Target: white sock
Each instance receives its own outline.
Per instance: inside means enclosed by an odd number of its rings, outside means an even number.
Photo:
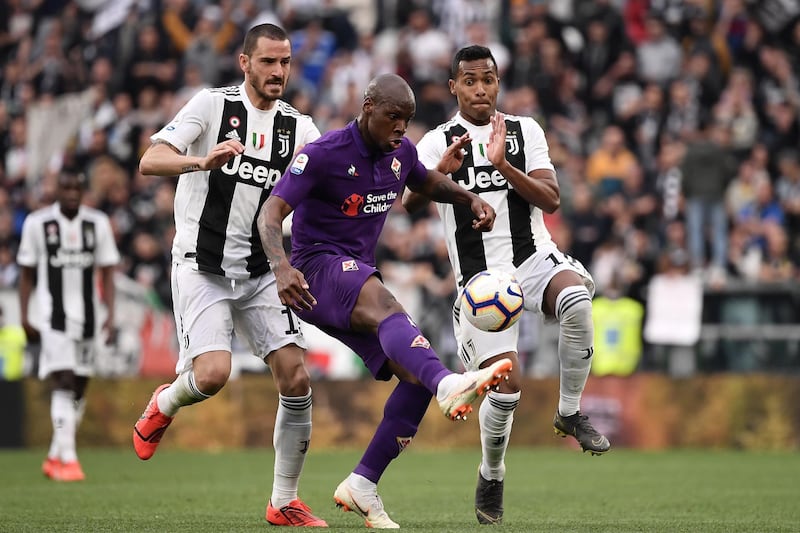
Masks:
[[[157,398],[158,409],[164,414],[171,417],[176,415],[180,407],[197,403],[205,400],[211,397],[211,395],[204,394],[196,388],[193,369],[179,375],[169,387],[161,391]]]
[[[377,491],[377,484],[361,475],[351,472],[348,478],[348,483],[351,489],[354,489],[360,492],[373,492]]]
[[[75,408],[75,418],[76,430],[80,425],[85,414],[86,402],[86,398],[84,397],[79,400],[75,400],[74,404]]]
[[[310,390],[305,396],[293,397],[279,395],[279,403],[273,436],[273,445],[275,449],[275,457],[273,486],[270,500],[274,508],[281,508],[297,498],[299,479],[310,442],[312,427],[312,395]]]
[[[56,389],[51,394],[51,416],[53,427],[53,439],[55,447],[62,462],[72,462],[77,460],[76,445],[76,423],[74,398],[74,394],[71,390]]]
[[[503,481],[505,473],[505,466],[504,459],[512,427],[514,411],[518,404],[521,395],[519,391],[515,393],[502,393],[490,391],[481,404],[479,411],[479,417],[482,452],[482,460],[480,471],[484,479]]]
[[[581,397],[590,371],[593,352],[593,330],[591,297],[584,285],[566,287],[560,292],[556,300],[556,315],[560,324],[558,351],[560,363],[560,394],[558,410],[562,416],[569,416],[579,411]]]

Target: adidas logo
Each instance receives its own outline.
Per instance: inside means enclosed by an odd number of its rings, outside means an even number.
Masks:
[[[225,136],[225,138],[234,140],[241,141],[241,139],[237,131],[235,130],[230,130]]]

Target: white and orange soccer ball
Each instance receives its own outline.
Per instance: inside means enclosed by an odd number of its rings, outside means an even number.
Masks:
[[[513,275],[499,270],[490,269],[475,274],[465,285],[461,295],[461,306],[468,321],[482,331],[496,332],[507,329],[519,319],[523,311],[524,299],[521,287]]]

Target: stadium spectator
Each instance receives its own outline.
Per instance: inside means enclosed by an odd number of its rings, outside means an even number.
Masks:
[[[586,163],[586,182],[594,188],[595,194],[600,198],[604,198],[620,191],[626,174],[635,162],[635,157],[625,144],[624,134],[621,128],[615,125],[609,125],[603,131],[601,143],[589,156]]]
[[[281,301],[295,309],[301,318],[350,346],[358,354],[375,379],[388,380],[395,376],[400,380],[384,405],[384,416],[357,467],[335,490],[334,499],[343,510],[357,512],[371,528],[399,528],[398,524],[388,517],[376,487],[387,467],[412,440],[434,394],[444,416],[457,421],[473,410],[470,404],[488,388],[496,386],[513,369],[510,359],[501,360],[483,370],[456,374],[445,368],[428,341],[391,292],[385,286],[376,267],[375,249],[390,208],[406,186],[444,202],[454,202],[469,208],[470,228],[476,235],[491,230],[495,217],[494,210],[484,201],[435,170],[425,170],[412,143],[404,136],[415,110],[415,97],[409,85],[396,74],[383,74],[373,79],[365,90],[361,114],[345,128],[329,132],[318,141],[303,148],[262,207],[258,227],[264,249],[275,272]],[[291,264],[287,258],[282,241],[282,223],[293,212]],[[466,144],[459,141],[451,152],[461,150]]]
[[[172,289],[177,332],[181,349],[174,382],[158,386],[133,430],[133,445],[139,459],[150,459],[180,408],[209,399],[225,386],[231,371],[231,344],[234,329],[250,346],[252,353],[269,365],[278,388],[279,404],[273,439],[275,454],[273,487],[264,518],[271,524],[293,526],[328,526],[298,498],[298,484],[311,436],[311,393],[309,373],[304,364],[305,343],[295,317],[277,298],[274,276],[253,232],[259,207],[297,148],[318,138],[319,132],[309,116],[302,116],[282,100],[290,72],[292,52],[288,34],[279,26],[265,24],[249,29],[239,59],[245,82],[238,86],[201,91],[186,104],[173,121],[151,137],[152,143],[140,160],[141,173],[165,176],[180,175],[175,199],[176,233],[173,245]],[[141,263],[131,265],[136,275],[148,275]],[[143,239],[133,240],[141,257]]]
[[[559,322],[560,392],[553,424],[557,432],[575,437],[582,449],[599,455],[611,448],[607,438],[597,431],[580,411],[580,401],[590,369],[593,350],[592,297],[595,283],[582,265],[560,251],[552,241],[543,220],[543,212],[553,213],[560,204],[558,184],[541,126],[528,117],[506,116],[496,108],[500,87],[497,66],[490,50],[484,46],[472,45],[459,50],[452,59],[449,89],[457,98],[458,112],[452,119],[428,132],[418,144],[420,159],[427,167],[448,174],[454,182],[478,194],[493,206],[499,214],[495,229],[479,239],[470,229],[471,214],[463,207],[437,204],[444,226],[448,251],[458,286],[462,287],[476,274],[487,269],[497,269],[514,274],[525,295],[525,310],[542,313],[546,320]],[[465,368],[474,371],[487,368],[506,358],[514,362],[511,377],[482,402],[479,415],[482,453],[475,498],[476,518],[481,525],[502,523],[506,451],[510,437],[515,409],[519,402],[522,373],[518,358],[519,326],[515,325],[501,332],[492,333],[481,331],[469,323],[457,298],[453,308],[455,336],[459,344],[458,353]],[[420,193],[406,192],[402,204],[411,211],[421,208],[428,200]],[[453,146],[463,145],[453,158]],[[513,185],[513,193],[503,182]],[[492,179],[478,178],[482,174]]]
[[[790,237],[789,253],[795,263],[800,265],[800,153],[796,150],[788,150],[779,154],[777,164],[779,172],[776,187],[776,194],[786,215],[786,226],[787,232]]]
[[[263,21],[293,23],[292,10],[322,15],[323,27],[336,34],[337,48],[317,93],[292,89],[286,96],[297,109],[312,116],[322,131],[342,126],[358,114],[361,88],[377,73],[398,72],[412,80],[413,67],[397,36],[408,34],[408,14],[422,4],[434,10],[429,29],[445,34],[442,46],[457,47],[466,33],[456,30],[474,21],[489,21],[490,41],[501,41],[512,53],[499,102],[508,113],[531,116],[545,126],[554,164],[558,165],[564,215],[572,208],[568,166],[591,155],[606,125],[622,126],[626,141],[645,170],[646,185],[657,189],[662,204],[657,216],[663,227],[687,215],[677,171],[685,144],[692,141],[704,121],[718,121],[730,132],[731,148],[738,160],[751,159],[759,172],[778,179],[778,155],[799,145],[797,88],[800,30],[797,7],[788,2],[727,0],[715,3],[673,0],[578,2],[403,2],[376,0],[329,0],[286,3],[245,0],[218,4],[235,30],[218,65],[220,81],[238,78],[235,48],[251,26]],[[168,121],[203,83],[191,77],[199,71],[173,43],[162,19],[165,10],[148,9],[152,2],[123,1],[96,7],[97,2],[69,2],[56,9],[60,2],[0,2],[0,57],[4,58],[0,92],[0,177],[4,187],[17,179],[9,190],[13,221],[10,238],[12,250],[17,246],[24,217],[29,211],[54,201],[55,175],[74,159],[78,124],[92,124],[85,87],[103,82],[117,115],[105,128],[104,154],[86,154],[87,161],[113,155],[126,169],[130,201],[144,214],[153,196],[136,171],[136,163],[150,144],[149,137]],[[667,31],[678,45],[679,65],[675,79],[652,83],[636,69],[636,44],[647,44],[644,20],[652,15],[665,19]],[[557,78],[549,85],[566,89],[579,80],[579,99],[557,95],[558,106],[550,107],[548,94],[542,98],[532,87],[542,61],[542,43],[549,38],[561,43]],[[563,106],[585,105],[590,123],[577,142],[574,132],[561,141]],[[216,10],[205,1],[182,1],[186,43],[195,39],[195,23]],[[425,96],[436,83],[420,86],[417,124],[452,110]],[[47,49],[55,67],[47,79],[30,70]],[[139,91],[148,85],[156,89],[149,98],[153,109],[140,114]],[[124,258],[132,255],[130,235],[121,232],[118,245]],[[718,80],[709,74],[718,67],[706,59],[724,56],[727,47],[731,64],[721,63]],[[131,84],[129,66],[139,56],[142,78]],[[660,107],[642,103],[656,93],[656,86],[666,93]],[[148,57],[139,50],[138,39],[157,42]],[[798,236],[788,212],[784,227],[792,242]],[[10,129],[25,131],[21,141],[9,142]],[[162,254],[169,254],[170,238],[161,233]],[[599,212],[605,208],[592,191],[592,209]],[[54,89],[42,93],[36,88],[49,79]],[[131,119],[144,115],[156,118],[139,124]],[[359,39],[347,36],[350,26],[357,28]],[[598,59],[619,54],[611,65]],[[425,125],[408,130],[412,139]],[[717,102],[711,96],[721,87],[722,94]],[[458,16],[442,18],[447,9]],[[347,60],[345,50],[358,60]],[[678,81],[674,93],[668,84]],[[570,79],[574,70],[582,76]]]
[[[682,52],[679,44],[668,32],[664,19],[654,12],[649,12],[645,19],[646,39],[636,48],[637,64],[637,72],[643,81],[665,84],[677,78],[680,71],[682,60]]]
[[[687,203],[686,212],[690,258],[693,270],[704,271],[708,266],[707,277],[716,284],[724,282],[725,268],[725,259],[727,255],[728,222],[725,214],[724,197],[725,191],[736,172],[736,162],[729,150],[729,131],[721,125],[713,122],[708,124],[695,140],[689,143],[681,166],[682,182],[682,191]],[[706,228],[710,228],[712,258],[709,265],[706,260]]]
[[[20,317],[29,343],[41,342],[39,378],[51,382],[51,418],[53,433],[48,454],[41,468],[49,479],[68,482],[81,481],[85,478],[76,450],[76,433],[84,413],[86,387],[95,370],[95,338],[98,334],[106,343],[113,343],[115,336],[114,315],[115,287],[113,279],[114,269],[120,258],[107,215],[81,204],[86,184],[84,176],[64,170],[58,177],[57,202],[30,214],[25,220],[17,260],[21,268],[19,286]],[[34,317],[30,311],[34,288],[40,316]],[[105,319],[101,321],[101,309],[98,304],[100,297],[105,305]]]

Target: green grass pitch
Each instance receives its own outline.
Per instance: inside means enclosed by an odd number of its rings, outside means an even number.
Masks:
[[[800,454],[787,452],[683,451],[655,452],[615,450],[600,458],[570,450],[516,448],[512,445],[507,462],[504,532],[800,532]],[[80,449],[87,481],[65,485],[44,479],[40,469],[44,450],[0,451],[0,531],[7,532],[254,532],[274,529],[262,519],[271,483],[272,451],[267,449],[213,453],[163,451],[147,462],[138,461],[131,450]],[[472,506],[479,453],[477,449],[450,451],[423,450],[411,447],[392,465],[380,484],[380,491],[389,514],[406,530],[437,532],[485,531],[487,526],[478,526]],[[356,451],[322,451],[311,449],[302,479],[301,496],[336,531],[363,531],[363,522],[352,513],[343,513],[333,506],[332,493],[339,481],[352,469],[360,453]]]

